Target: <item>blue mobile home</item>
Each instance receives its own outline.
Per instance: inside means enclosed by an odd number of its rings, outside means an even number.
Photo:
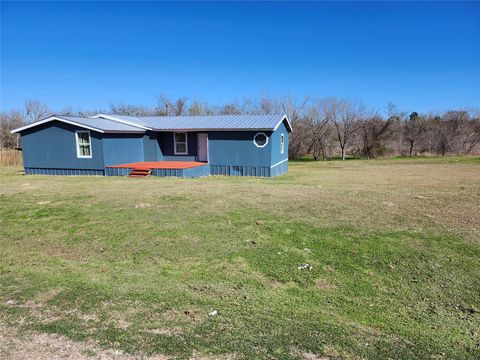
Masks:
[[[280,175],[288,171],[288,143],[291,126],[286,115],[241,115],[141,117],[99,114],[91,117],[52,116],[12,131],[21,135],[23,159],[26,174],[96,175],[147,175],[193,177],[214,175],[259,176],[267,177]]]

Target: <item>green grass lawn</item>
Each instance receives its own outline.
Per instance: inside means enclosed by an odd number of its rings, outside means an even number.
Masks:
[[[0,167],[1,220],[0,235],[0,357],[5,358],[56,352],[54,345],[45,347],[45,342],[80,344],[76,357],[100,356],[108,351],[118,357],[125,357],[259,359],[480,359],[480,158],[471,158],[373,160],[369,161],[290,162],[289,174],[276,178],[211,177],[202,179],[94,177],[23,176],[18,168]],[[299,264],[310,263],[312,270],[298,270]],[[218,315],[208,316],[213,309]]]

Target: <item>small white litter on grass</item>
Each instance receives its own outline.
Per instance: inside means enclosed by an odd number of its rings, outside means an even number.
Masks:
[[[49,204],[52,202],[48,201],[41,201],[36,204],[40,205],[44,205]]]
[[[218,312],[217,310],[213,310],[209,312],[208,315],[211,316],[215,316],[219,313]]]
[[[299,266],[298,267],[299,270],[311,270],[312,268],[312,266],[310,264],[306,263],[304,264],[302,264]]]

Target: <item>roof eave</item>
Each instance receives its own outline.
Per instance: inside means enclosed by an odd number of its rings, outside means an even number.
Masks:
[[[292,132],[293,132],[293,130],[290,122],[286,114],[282,118],[275,127],[273,131],[276,131],[281,124],[285,121],[286,121],[287,125],[287,131]]]
[[[272,128],[160,128],[155,128],[154,131],[159,132],[194,132],[215,131],[274,131],[274,129]]]
[[[104,133],[109,134],[143,134],[147,131],[141,130],[104,130]]]
[[[65,119],[60,116],[54,115],[38,121],[27,125],[22,127],[11,130],[11,134],[19,133],[23,131],[52,121],[59,121],[65,123],[83,128],[101,133],[104,133],[104,130],[103,130],[93,127],[76,122],[66,119]]]

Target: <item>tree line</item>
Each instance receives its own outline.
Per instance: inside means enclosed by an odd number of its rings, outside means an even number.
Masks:
[[[394,104],[387,104],[386,115],[367,109],[361,102],[335,98],[306,98],[300,101],[290,98],[246,98],[240,101],[217,105],[196,100],[190,101],[186,98],[171,99],[161,96],[154,107],[120,104],[111,105],[109,109],[81,110],[63,109],[55,113],[72,116],[88,116],[98,113],[141,116],[202,115],[229,114],[270,114],[285,113],[289,117],[293,130],[289,142],[289,158],[312,157],[317,160],[327,160],[333,158],[345,159],[349,157],[372,158],[391,156],[438,156],[480,153],[480,111],[452,110],[439,114],[422,114],[415,112],[410,113],[399,111]],[[54,113],[46,105],[34,100],[27,100],[23,109],[0,113],[0,148],[5,149],[20,148],[19,135],[11,134],[10,130],[44,118]]]

